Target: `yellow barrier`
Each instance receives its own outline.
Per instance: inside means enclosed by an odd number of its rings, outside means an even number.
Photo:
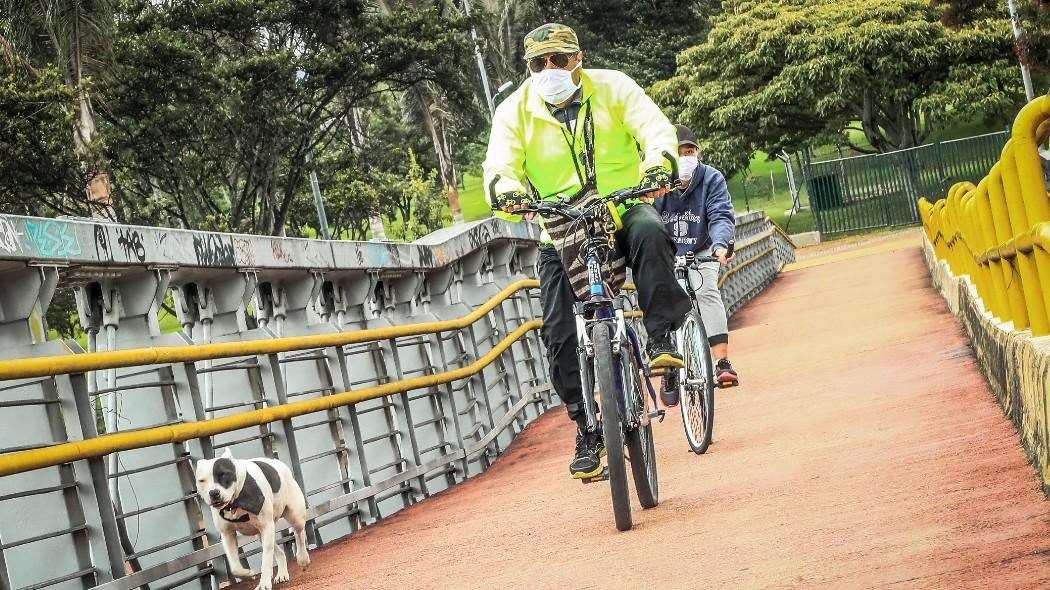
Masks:
[[[988,310],[998,319],[1012,322],[1016,330],[1031,328],[1032,336],[1050,335],[1050,203],[1046,189],[1035,137],[1036,130],[1043,121],[1050,120],[1050,92],[1028,103],[1017,115],[1012,128],[1012,137],[1007,143],[999,160],[977,186],[965,181],[952,186],[945,199],[931,205],[925,198],[920,199],[919,207],[924,229],[938,259],[944,260],[956,276],[968,275]]]
[[[437,374],[403,380],[359,390],[245,412],[234,415],[202,421],[103,435],[95,438],[0,456],[0,477],[83,459],[103,456],[111,453],[143,447],[184,441],[218,434],[354,404],[379,397],[420,388],[430,387],[469,377],[483,369],[526,333],[541,326],[543,320],[532,320],[521,325],[486,354],[467,366]]]
[[[466,328],[518,291],[539,286],[539,280],[529,279],[512,283],[491,299],[468,315],[452,320],[328,334],[278,338],[256,341],[136,349],[0,361],[0,381],[6,380],[56,375],[123,367],[198,361],[204,360],[285,352],[347,345]]]

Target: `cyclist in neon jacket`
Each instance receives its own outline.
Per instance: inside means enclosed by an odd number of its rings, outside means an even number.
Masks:
[[[508,213],[531,204],[534,199],[573,196],[594,190],[603,195],[628,187],[652,188],[649,198],[659,197],[670,189],[671,175],[664,153],[677,154],[676,131],[657,106],[631,78],[619,71],[582,68],[584,57],[573,29],[550,22],[530,32],[524,39],[525,57],[531,76],[496,109],[484,165],[484,186],[493,188],[487,196],[496,207]],[[651,366],[684,366],[669,334],[680,326],[691,304],[673,277],[673,244],[651,204],[635,201],[618,207],[624,227],[617,233],[618,244],[634,274],[649,340],[648,350]],[[578,427],[576,450],[569,471],[574,478],[593,477],[601,472],[600,454],[605,450],[599,432],[586,431],[573,307],[576,297],[554,244],[546,243],[540,247],[539,272],[544,323],[542,333],[551,369],[551,382]]]

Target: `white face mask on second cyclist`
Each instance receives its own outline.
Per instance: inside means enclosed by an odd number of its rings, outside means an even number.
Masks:
[[[582,59],[571,71],[558,68],[550,68],[531,74],[534,86],[545,101],[556,106],[569,99],[581,86],[573,82],[572,73],[582,67]]]
[[[679,156],[680,172],[680,180],[681,184],[686,185],[691,181],[692,177],[699,165],[698,157],[694,155],[687,155],[685,156]]]

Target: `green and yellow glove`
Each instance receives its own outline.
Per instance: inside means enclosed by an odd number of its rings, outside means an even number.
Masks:
[[[645,171],[642,179],[637,186],[638,189],[646,189],[654,191],[670,187],[672,183],[671,172],[662,166],[655,166]]]
[[[497,195],[492,208],[495,210],[501,210],[507,212],[513,211],[514,209],[532,206],[533,202],[532,197],[523,191],[519,190],[512,190]]]

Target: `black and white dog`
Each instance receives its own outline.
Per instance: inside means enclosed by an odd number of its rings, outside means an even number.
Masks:
[[[280,461],[264,458],[245,460],[234,459],[228,448],[219,459],[202,459],[196,463],[195,472],[199,497],[212,508],[213,520],[217,525],[232,576],[240,578],[254,577],[255,573],[242,567],[238,554],[237,533],[248,536],[258,535],[262,548],[261,576],[256,590],[272,590],[272,582],[281,583],[289,580],[286,554],[276,543],[275,523],[283,516],[293,528],[297,547],[296,558],[302,570],[306,570],[310,563],[305,539],[306,510],[304,494],[287,466]],[[277,577],[272,580],[275,553],[277,557]]]

